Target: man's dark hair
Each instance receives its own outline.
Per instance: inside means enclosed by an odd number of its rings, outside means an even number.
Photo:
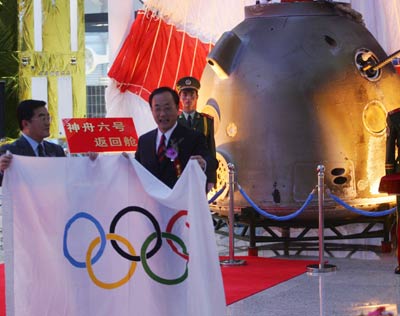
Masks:
[[[28,100],[21,101],[17,108],[17,118],[20,129],[21,130],[23,129],[22,122],[22,120],[27,120],[27,121],[31,120],[34,115],[34,113],[35,109],[46,106],[46,102],[39,100],[32,100],[28,99]]]
[[[156,89],[150,94],[149,100],[149,104],[151,108],[152,106],[152,100],[155,95],[160,94],[165,92],[169,92],[172,95],[177,108],[178,110],[179,108],[179,100],[180,100],[179,96],[175,90],[169,87],[160,87]]]

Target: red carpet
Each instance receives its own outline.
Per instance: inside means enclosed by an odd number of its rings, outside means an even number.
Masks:
[[[0,264],[0,316],[4,316],[6,315],[5,304],[5,277],[4,264]]]
[[[313,261],[291,260],[256,257],[235,257],[235,259],[242,259],[246,261],[246,265],[240,266],[221,267],[225,291],[227,305],[228,305],[271,287],[306,272],[306,266],[317,262]],[[0,316],[5,316],[5,291],[4,264],[0,264]],[[230,258],[221,256],[221,260]]]
[[[241,259],[245,260],[247,264],[242,266],[229,266],[222,267],[222,273],[225,291],[227,305],[231,304],[259,292],[295,277],[306,272],[306,267],[310,264],[315,264],[315,261],[295,260],[256,257],[235,257],[235,259]],[[221,257],[221,259],[230,259],[226,257]]]

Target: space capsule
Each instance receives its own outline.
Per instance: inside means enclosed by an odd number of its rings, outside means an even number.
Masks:
[[[378,191],[379,182],[385,171],[386,116],[388,112],[400,106],[400,78],[391,62],[381,63],[389,57],[363,23],[360,15],[347,4],[324,1],[309,2],[277,3],[257,4],[245,7],[245,19],[230,31],[224,33],[208,56],[208,63],[202,75],[199,103],[205,105],[201,110],[214,116],[216,131],[215,137],[220,164],[218,189],[227,179],[227,163],[234,163],[237,182],[258,207],[280,214],[286,214],[298,209],[304,202],[317,184],[317,165],[325,166],[324,178],[326,189],[353,207],[369,210],[387,209],[395,199]],[[326,219],[352,216],[327,197],[326,205]],[[228,207],[227,195],[222,194],[211,207],[218,212]],[[243,209],[250,205],[239,192],[235,192],[235,209]],[[315,212],[317,206],[315,200],[302,216]]]

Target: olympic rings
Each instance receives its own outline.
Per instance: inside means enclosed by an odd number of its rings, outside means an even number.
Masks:
[[[67,242],[68,232],[71,226],[75,221],[81,217],[89,220],[93,222],[98,230],[100,234],[101,244],[99,249],[95,257],[91,261],[91,265],[97,262],[103,253],[106,245],[106,236],[104,231],[99,222],[91,215],[87,213],[81,212],[76,214],[67,222],[64,233],[63,242],[63,246],[64,256],[69,260],[71,264],[79,268],[85,268],[87,263],[77,261],[70,255],[67,246]]]
[[[120,211],[114,218],[111,223],[110,228],[110,233],[115,233],[115,229],[118,222],[120,218],[129,212],[138,212],[143,214],[149,218],[152,223],[157,234],[157,241],[155,246],[150,252],[145,255],[147,259],[152,257],[161,247],[162,243],[160,226],[155,218],[151,213],[144,209],[136,206],[129,206]],[[134,261],[140,261],[140,256],[133,256],[128,254],[119,247],[115,240],[112,240],[111,243],[114,248],[120,255],[129,260]]]
[[[94,274],[90,259],[93,250],[100,240],[100,237],[96,237],[92,242],[89,247],[87,251],[86,260],[87,270],[90,277],[95,284],[102,288],[107,289],[113,289],[123,285],[124,284],[129,281],[129,280],[135,271],[137,264],[135,261],[133,261],[127,275],[119,281],[112,283],[106,283],[98,280]],[[133,247],[127,239],[119,235],[110,233],[106,235],[107,240],[117,240],[125,244],[132,255],[136,254]]]
[[[174,279],[165,279],[158,276],[152,272],[147,262],[146,255],[145,257],[146,251],[148,246],[155,237],[156,239],[156,233],[152,233],[146,240],[143,244],[141,251],[142,264],[144,269],[151,278],[156,281],[160,283],[168,285],[172,285],[177,284],[183,282],[187,278],[188,274],[188,260],[186,263],[186,268],[184,273],[181,277]],[[183,241],[177,236],[166,232],[162,232],[162,237],[166,238],[170,240],[171,239],[178,243],[183,248],[183,253],[187,255],[187,250],[185,245]]]
[[[141,261],[145,272],[155,281],[167,285],[174,285],[182,282],[188,277],[188,255],[186,246],[183,240],[179,237],[171,233],[173,227],[176,221],[182,216],[187,215],[187,211],[182,210],[176,213],[169,221],[166,228],[168,232],[161,232],[160,226],[154,216],[148,211],[142,208],[135,206],[128,206],[119,212],[113,219],[110,225],[110,233],[106,234],[99,221],[89,214],[84,212],[76,213],[66,224],[63,239],[63,249],[64,255],[73,266],[80,268],[87,268],[88,273],[93,283],[102,288],[107,289],[114,289],[123,285],[128,282],[136,270],[137,262]],[[154,227],[155,232],[146,239],[141,248],[140,256],[137,256],[134,248],[128,240],[115,232],[118,221],[128,212],[138,212],[148,217]],[[93,266],[100,258],[104,252],[107,240],[110,240],[113,247],[122,257],[132,262],[128,272],[121,280],[115,282],[107,283],[100,280],[96,277],[93,270]],[[175,279],[169,279],[163,278],[155,274],[149,266],[148,261],[162,246],[162,238],[165,238],[174,252],[186,260],[186,265],[185,272],[179,277]],[[100,236],[95,238],[90,244],[86,253],[85,262],[76,261],[70,254],[67,245],[69,231],[73,223],[80,218],[85,218],[92,222],[96,227]],[[92,252],[100,242],[100,246],[95,256],[92,259]],[[158,239],[150,251],[146,252],[149,246],[154,239]],[[120,248],[117,241],[123,243],[128,251],[128,253]],[[180,245],[182,252],[179,252],[173,241]]]

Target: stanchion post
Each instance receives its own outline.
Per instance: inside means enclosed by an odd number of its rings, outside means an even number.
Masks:
[[[233,163],[228,163],[229,175],[229,212],[228,216],[229,228],[229,259],[220,261],[220,264],[224,266],[235,266],[247,264],[245,260],[235,260],[234,257],[234,202],[235,180],[235,167]]]
[[[325,169],[324,165],[318,165],[317,169],[318,173],[318,199],[319,221],[319,230],[318,228],[319,236],[319,264],[313,264],[307,266],[307,271],[310,272],[324,273],[325,272],[332,272],[336,270],[336,266],[330,264],[326,264],[324,258],[324,214],[323,210],[324,206],[324,177]]]
[[[318,199],[319,221],[319,227],[318,231],[319,241],[319,268],[322,269],[324,264],[324,214],[323,210],[324,202],[324,175],[325,169],[323,165],[319,165],[317,171],[318,169]]]

